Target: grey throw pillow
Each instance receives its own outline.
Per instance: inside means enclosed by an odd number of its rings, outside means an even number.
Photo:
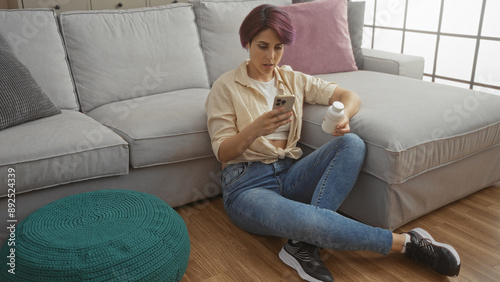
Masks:
[[[56,107],[32,77],[29,71],[17,58],[4,37],[0,33],[0,130],[37,119],[54,115],[61,113],[60,109]]]
[[[365,2],[363,1],[355,1],[357,2],[348,1],[348,22],[349,30],[353,52],[356,64],[359,69],[363,69],[364,65],[364,60],[361,45],[362,47],[363,29],[364,24]],[[318,1],[320,0],[293,0],[293,3],[297,3]]]
[[[352,47],[355,60],[358,69],[363,69],[364,65],[364,59],[362,51],[363,27],[364,27],[365,1],[354,2],[348,1],[348,24]]]

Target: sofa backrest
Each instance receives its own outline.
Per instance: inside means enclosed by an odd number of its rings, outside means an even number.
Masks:
[[[17,57],[28,69],[34,79],[55,105],[61,109],[74,110],[78,110],[79,108],[72,79],[66,58],[66,54],[60,34],[55,13],[53,10],[45,9],[31,9],[29,10],[0,10],[0,33],[7,41]]]
[[[228,71],[236,68],[243,60],[248,59],[248,53],[241,45],[239,37],[239,28],[244,19],[252,9],[262,4],[285,5],[291,4],[292,0],[247,0],[243,1],[227,0],[190,0],[195,12],[201,40],[211,84],[221,75]]]
[[[172,5],[139,9],[67,12],[60,15],[61,28],[82,109],[85,113],[104,104],[187,88],[209,88],[208,77],[200,43],[193,10],[190,4]]]

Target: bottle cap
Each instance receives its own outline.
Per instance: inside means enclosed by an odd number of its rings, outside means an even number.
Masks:
[[[333,103],[333,107],[334,107],[339,110],[343,110],[344,108],[344,104],[338,101],[336,101]]]

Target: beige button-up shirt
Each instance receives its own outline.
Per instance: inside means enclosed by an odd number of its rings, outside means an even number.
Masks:
[[[269,110],[266,98],[253,87],[247,72],[248,59],[236,69],[223,74],[213,85],[207,98],[205,106],[208,119],[207,123],[213,151],[217,159],[221,143],[226,139],[237,134],[241,130],[247,126],[260,116]],[[303,73],[293,71],[288,65],[273,70],[276,78],[280,95],[290,95],[296,97],[293,109],[293,114],[286,149],[276,148],[265,138],[261,136],[254,141],[249,148],[236,158],[232,160],[227,164],[242,162],[256,162],[271,163],[286,157],[297,159],[302,155],[302,150],[296,146],[300,138],[302,126],[303,103],[329,105],[329,100],[337,85]]]

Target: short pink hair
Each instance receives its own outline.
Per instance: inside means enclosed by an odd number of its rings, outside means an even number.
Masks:
[[[286,45],[292,45],[295,40],[295,30],[291,24],[291,20],[287,13],[276,6],[267,4],[263,4],[253,9],[247,16],[242,23],[239,30],[241,44],[245,48],[248,43],[251,43],[252,39],[259,33],[269,28],[275,29],[281,42]]]

